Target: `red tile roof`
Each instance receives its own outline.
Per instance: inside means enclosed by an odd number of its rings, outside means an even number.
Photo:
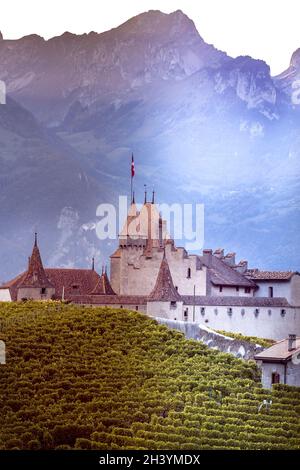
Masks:
[[[300,337],[296,337],[296,347],[289,352],[288,347],[289,340],[287,339],[280,341],[256,355],[255,358],[257,360],[261,360],[267,362],[285,361],[289,360],[292,356],[300,354]]]
[[[99,281],[100,277],[98,273],[91,269],[80,269],[74,268],[70,269],[64,268],[47,268],[45,270],[48,277],[54,286],[55,288],[55,298],[62,298],[63,290],[64,287],[64,295],[65,299],[72,295],[85,295],[90,293],[95,287]]]
[[[257,269],[249,269],[245,272],[245,276],[246,276],[251,279],[256,280],[290,280],[294,274],[300,274],[294,271],[261,271]]]

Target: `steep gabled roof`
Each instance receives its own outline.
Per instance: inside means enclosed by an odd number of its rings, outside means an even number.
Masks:
[[[156,283],[148,299],[150,301],[180,301],[181,297],[175,288],[173,282],[168,262],[165,255],[165,250],[164,255],[162,260],[157,278]]]
[[[90,293],[92,295],[116,295],[112,288],[106,272],[102,272],[102,274],[99,279],[97,283],[93,289]]]
[[[28,269],[26,274],[18,286],[18,288],[48,288],[54,287],[48,278],[45,272],[41,258],[39,249],[37,243],[37,236],[35,233],[35,241],[31,257],[30,256]]]
[[[255,282],[249,279],[224,262],[223,260],[216,257],[217,256],[211,255],[211,263],[207,266],[210,279],[213,285],[222,286],[233,286],[250,287],[255,288],[256,286]]]

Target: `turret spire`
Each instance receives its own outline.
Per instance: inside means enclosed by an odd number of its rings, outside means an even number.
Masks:
[[[156,203],[155,202],[155,192],[153,188],[152,195],[152,204]]]
[[[144,184],[144,189],[145,187],[144,194],[144,204],[148,203],[147,202],[147,186],[148,185]]]
[[[92,261],[92,271],[96,270],[95,269],[95,259],[93,256]]]

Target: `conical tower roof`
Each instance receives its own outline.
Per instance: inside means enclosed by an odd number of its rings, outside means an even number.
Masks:
[[[35,234],[35,240],[33,249],[31,257],[29,259],[29,263],[27,272],[22,282],[18,287],[20,288],[29,287],[41,288],[54,287],[49,280],[45,272],[41,258],[40,253],[37,242],[37,234]]]
[[[106,272],[102,270],[102,274],[93,290],[91,291],[91,295],[116,295],[112,288]]]
[[[175,288],[173,282],[168,262],[165,255],[165,250],[164,255],[160,267],[155,286],[150,295],[148,300],[153,301],[180,301],[181,297]]]

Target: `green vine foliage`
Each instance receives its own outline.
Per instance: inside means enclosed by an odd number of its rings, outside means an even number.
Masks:
[[[210,349],[200,342],[185,339],[181,333],[170,330],[141,313],[120,309],[87,307],[56,302],[26,302],[22,303],[1,303],[0,308],[0,339],[5,340],[7,351],[6,365],[0,365],[0,448],[5,449],[159,449],[300,449],[300,388],[277,385],[271,392],[261,388],[259,371],[253,361],[244,362],[230,355]],[[273,400],[270,409],[257,410],[264,399]]]

